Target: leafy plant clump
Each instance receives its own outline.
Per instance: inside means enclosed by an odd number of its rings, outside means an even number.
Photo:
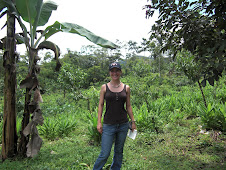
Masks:
[[[76,128],[76,120],[74,115],[72,114],[60,114],[62,115],[58,115],[55,117],[46,117],[43,125],[38,127],[39,131],[40,131],[40,135],[41,135],[48,140],[53,140],[69,136],[71,132],[73,132]]]

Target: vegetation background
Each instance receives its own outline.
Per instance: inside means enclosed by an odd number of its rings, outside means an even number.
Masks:
[[[158,9],[159,17],[153,26],[150,39],[143,39],[140,45],[136,42],[116,42],[121,48],[111,50],[93,46],[85,46],[81,52],[68,50],[66,54],[61,56],[62,67],[58,73],[54,71],[55,65],[54,58],[57,59],[58,69],[60,65],[58,60],[59,50],[56,46],[52,46],[57,56],[49,52],[45,53],[38,58],[30,51],[38,52],[33,48],[36,32],[34,28],[31,35],[25,30],[27,36],[31,37],[31,46],[25,41],[30,50],[28,54],[20,55],[15,61],[14,48],[12,54],[13,62],[9,65],[17,75],[8,74],[5,61],[10,58],[0,53],[0,103],[0,133],[6,126],[3,122],[3,100],[7,101],[12,104],[8,98],[16,96],[10,94],[7,99],[3,99],[4,75],[17,77],[16,103],[17,123],[17,134],[20,135],[23,128],[21,121],[26,113],[32,112],[26,106],[33,104],[25,98],[24,93],[28,94],[32,91],[19,88],[26,85],[27,67],[35,69],[33,73],[41,71],[38,75],[39,83],[34,83],[40,98],[35,98],[39,102],[44,101],[40,105],[44,119],[44,124],[38,127],[38,133],[44,139],[43,146],[38,155],[32,158],[16,157],[10,158],[0,163],[0,169],[91,169],[100,151],[100,141],[101,137],[96,128],[97,120],[97,110],[100,86],[110,80],[108,73],[108,64],[114,61],[120,62],[123,68],[122,82],[131,86],[131,101],[139,135],[135,140],[127,139],[125,146],[125,155],[122,169],[226,169],[225,162],[226,101],[225,56],[225,18],[225,1],[206,0],[192,1],[185,0],[173,1],[154,1],[144,7],[147,18],[152,16]],[[0,4],[13,5],[12,1],[2,0]],[[4,152],[5,135],[0,134],[3,139],[1,148]],[[109,170],[112,154],[104,168]],[[52,45],[45,41],[38,49]],[[143,51],[148,51],[150,56],[143,56],[139,54]],[[57,22],[52,26],[66,26]],[[5,110],[4,121],[12,116],[7,117]],[[15,43],[14,39],[8,37],[11,42]],[[22,4],[16,1],[19,8]],[[29,119],[34,117],[27,114]],[[13,144],[14,150],[17,139]],[[2,153],[2,160],[6,156]]]
[[[125,157],[123,165],[123,169],[214,169],[225,169],[225,130],[226,96],[225,75],[213,86],[207,84],[203,91],[205,95],[208,108],[206,108],[198,84],[189,79],[180,68],[180,57],[174,62],[170,56],[164,57],[158,54],[157,58],[140,56],[134,49],[140,46],[135,42],[129,42],[123,45],[130,49],[127,53],[123,55],[117,50],[107,50],[103,48],[92,46],[87,46],[85,51],[80,52],[68,50],[67,54],[63,55],[61,59],[62,67],[59,73],[54,71],[55,66],[54,55],[48,51],[44,55],[45,60],[41,60],[40,86],[44,102],[40,105],[44,116],[44,124],[38,127],[40,134],[44,140],[40,153],[36,157],[28,159],[17,158],[13,161],[10,159],[0,164],[1,169],[42,169],[91,169],[100,151],[100,140],[101,138],[96,129],[97,117],[97,110],[100,86],[110,80],[108,69],[108,64],[113,61],[119,61],[122,65],[123,70],[122,81],[131,87],[131,100],[135,117],[137,122],[138,136],[134,141],[128,138],[125,145]],[[18,88],[17,97],[17,128],[19,134],[23,112],[25,90]],[[17,78],[18,86],[24,75],[27,66],[27,56],[25,55],[17,62],[18,71]],[[3,95],[1,95],[0,102],[0,115],[2,120],[3,112]],[[3,94],[3,72],[1,71],[0,84],[1,82],[0,90]],[[111,162],[112,154],[105,168],[108,169]],[[3,70],[2,65],[2,55],[0,55],[0,69]],[[2,121],[1,121],[0,128],[2,128]],[[189,55],[185,53],[183,55]]]

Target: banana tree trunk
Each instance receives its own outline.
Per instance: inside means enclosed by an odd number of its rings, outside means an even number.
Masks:
[[[20,156],[26,157],[27,155],[27,144],[28,146],[30,136],[28,135],[24,135],[24,131],[28,124],[29,124],[30,120],[30,115],[32,114],[30,108],[29,110],[29,105],[31,102],[31,100],[32,96],[30,92],[33,88],[37,86],[37,84],[34,84],[30,82],[29,87],[26,88],[25,101],[24,111],[22,123],[22,128],[20,132],[21,136],[19,143],[18,150]],[[35,55],[36,57],[37,55],[37,50],[30,48],[29,51],[29,61],[30,67],[28,75],[31,76],[36,74],[34,67],[36,63]]]
[[[29,136],[25,136],[23,133],[23,131],[28,124],[30,120],[29,104],[31,99],[31,95],[29,93],[30,89],[27,88],[26,90],[25,101],[24,111],[22,123],[22,128],[20,132],[21,137],[19,142],[18,151],[19,155],[25,157],[26,157],[27,147],[27,145],[29,141]]]
[[[7,17],[7,35],[5,47],[4,60],[5,75],[4,82],[4,111],[3,122],[2,143],[2,160],[6,160],[5,159],[14,157],[17,153],[17,142],[16,119],[16,71],[15,52],[16,48],[15,37],[15,17],[12,15],[8,14]]]

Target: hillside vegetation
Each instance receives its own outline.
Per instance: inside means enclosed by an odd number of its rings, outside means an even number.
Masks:
[[[68,51],[61,60],[63,64],[60,72],[56,73],[54,70],[55,64],[52,60],[53,56],[49,53],[45,53],[45,58],[49,58],[49,62],[41,62],[40,85],[42,94],[43,102],[41,106],[44,119],[44,124],[38,127],[39,133],[43,140],[43,144],[38,156],[31,158],[15,158],[15,160],[7,160],[0,164],[0,169],[92,169],[95,161],[100,151],[100,143],[101,135],[96,131],[97,115],[97,110],[100,86],[110,80],[108,73],[108,64],[112,61],[117,60],[122,63],[123,71],[122,82],[129,85],[131,89],[131,101],[135,118],[137,122],[138,137],[134,140],[128,138],[125,145],[124,154],[124,160],[122,170],[177,169],[225,169],[226,138],[225,134],[226,130],[226,85],[225,73],[221,78],[214,86],[207,84],[202,88],[205,99],[205,102],[198,83],[189,79],[181,70],[179,66],[179,62],[172,62],[171,57],[166,58],[162,57],[155,59],[133,55],[123,59],[116,53],[110,54],[103,49],[96,49],[94,54],[81,54],[72,51]],[[24,90],[18,88],[17,97],[17,122],[18,136],[20,131],[24,102]],[[26,55],[23,61],[18,61],[18,85],[24,75],[24,70],[26,66]],[[0,96],[0,113],[1,119],[3,112],[3,95]],[[104,169],[109,169],[111,161],[113,155],[111,155]],[[0,131],[2,131],[2,120],[0,123]],[[4,82],[1,75],[0,83]]]

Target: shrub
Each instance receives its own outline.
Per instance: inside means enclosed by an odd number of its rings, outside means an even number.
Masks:
[[[203,127],[207,129],[208,130],[219,130],[225,132],[226,130],[226,107],[224,103],[224,105],[216,104],[208,104],[208,106],[206,107],[202,104],[197,107],[198,109],[198,114],[201,118],[202,124],[203,122]]]
[[[140,131],[147,131],[160,132],[162,121],[160,116],[151,112],[148,111],[148,108],[145,102],[139,109],[135,107],[134,108],[134,115],[137,122],[137,127],[139,130]]]
[[[94,112],[94,114],[88,114],[87,117],[89,121],[88,129],[88,133],[90,140],[91,141],[95,144],[93,145],[99,145],[101,141],[101,135],[98,131],[97,129],[98,115],[97,108]]]
[[[74,114],[60,114],[62,115],[58,115],[55,117],[48,117],[44,118],[44,123],[42,126],[38,126],[39,133],[45,138],[49,140],[53,140],[57,138],[61,138],[64,137],[69,136],[69,134],[76,128],[76,124],[75,117],[72,115]]]

